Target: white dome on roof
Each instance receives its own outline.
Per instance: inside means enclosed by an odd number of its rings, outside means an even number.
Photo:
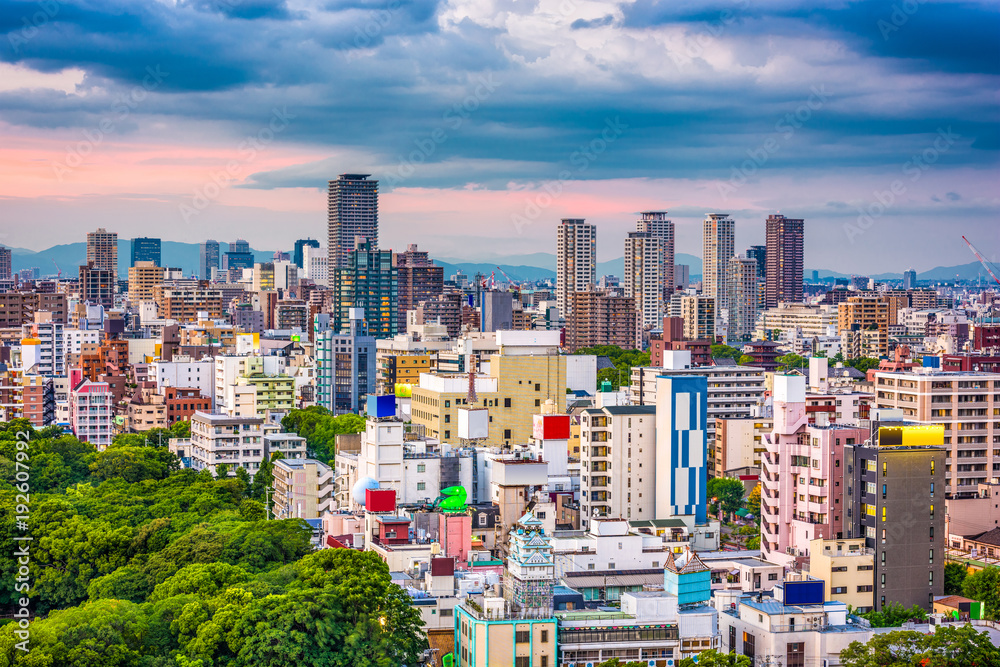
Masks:
[[[370,477],[364,477],[356,482],[352,488],[352,498],[360,506],[364,507],[366,502],[366,489],[379,489],[379,485],[378,481]]]

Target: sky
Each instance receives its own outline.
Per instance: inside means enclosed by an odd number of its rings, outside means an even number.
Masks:
[[[701,256],[701,222],[707,212],[729,213],[736,221],[738,250],[763,241],[765,217],[774,212],[806,220],[805,266],[867,274],[973,262],[962,234],[995,261],[1000,250],[1000,2],[734,0],[614,2],[567,0],[0,0],[0,243],[37,250],[80,240],[100,225],[126,238],[143,235],[178,241],[247,239],[254,247],[290,249],[295,238],[326,237],[326,182],[342,173],[369,173],[380,181],[380,242],[389,249],[415,243],[441,257],[481,260],[555,250],[555,227],[563,217],[583,217],[598,225],[598,259],[618,258],[640,210],[667,210],[677,226],[677,251]]]

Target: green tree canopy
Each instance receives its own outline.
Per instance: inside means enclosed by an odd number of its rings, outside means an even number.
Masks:
[[[310,457],[330,463],[336,455],[336,435],[364,432],[365,422],[363,417],[353,414],[334,416],[325,408],[318,406],[311,406],[304,409],[291,410],[282,420],[282,427],[289,432],[293,432],[306,439]]]
[[[710,649],[697,654],[697,663],[693,657],[684,658],[680,662],[678,667],[752,667],[753,661],[747,656],[734,653],[723,653],[714,649]]]
[[[964,564],[952,562],[946,562],[944,568],[944,591],[945,595],[963,595],[963,584],[968,572],[967,568]]]
[[[973,625],[948,626],[937,627],[935,632],[929,634],[913,631],[898,631],[876,634],[866,643],[854,641],[840,653],[841,664],[845,667],[964,667],[974,665],[978,667],[1000,667],[1000,649],[993,645],[988,634],[977,630]]]
[[[965,578],[962,584],[963,596],[983,602],[986,618],[993,620],[1000,620],[1000,567],[990,566],[969,575]]]
[[[708,480],[707,489],[707,493],[709,500],[715,497],[720,505],[721,503],[722,510],[728,514],[734,513],[742,507],[744,500],[745,492],[745,488],[742,482],[738,479],[726,478],[712,478]]]
[[[713,359],[722,358],[730,358],[738,361],[743,355],[741,349],[722,344],[714,344],[710,346],[711,355]]]

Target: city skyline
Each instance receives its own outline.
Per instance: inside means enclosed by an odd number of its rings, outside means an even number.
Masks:
[[[925,4],[901,18],[871,2],[830,9],[800,4],[606,5],[544,1],[534,8],[467,3],[325,7],[306,2],[166,5],[150,2],[61,13],[28,30],[13,11],[0,61],[0,167],[5,175],[0,200],[6,219],[33,221],[7,229],[0,243],[36,249],[74,228],[116,227],[121,237],[162,236],[189,242],[257,233],[259,246],[274,247],[286,236],[322,238],[327,181],[344,172],[369,173],[382,184],[381,246],[402,247],[413,242],[446,257],[478,244],[482,258],[529,253],[566,217],[584,217],[602,230],[597,259],[612,258],[639,211],[667,210],[675,224],[678,250],[698,248],[699,224],[706,212],[728,212],[737,222],[737,248],[763,244],[762,220],[776,212],[807,220],[806,265],[859,273],[968,262],[963,233],[994,257],[991,234],[1000,206],[992,192],[997,174],[996,48],[991,38],[1000,20],[995,4]],[[115,13],[135,29],[108,34],[104,29]],[[898,249],[899,266],[884,266],[886,244]],[[927,245],[944,221],[954,235]],[[71,40],[59,38],[60,23],[73,29]],[[336,94],[360,86],[365,96]]]

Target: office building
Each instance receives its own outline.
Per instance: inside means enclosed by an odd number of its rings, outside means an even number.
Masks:
[[[481,309],[481,330],[485,332],[493,332],[501,330],[510,330],[514,328],[513,323],[514,312],[513,307],[513,293],[490,290],[481,293],[482,304]]]
[[[631,232],[626,236],[624,254],[624,295],[634,300],[635,308],[644,327],[651,328],[658,326],[664,313],[662,272],[664,264],[662,257],[661,239],[650,232]]]
[[[674,290],[686,290],[689,288],[690,280],[690,265],[674,265],[673,269],[674,273]]]
[[[300,299],[284,299],[278,301],[275,307],[274,318],[274,324],[276,329],[281,330],[296,330],[308,333],[310,324],[309,320],[310,314],[310,310],[308,304],[304,301]]]
[[[358,240],[369,244],[370,249],[378,249],[378,180],[368,180],[370,175],[364,174],[341,174],[338,179],[329,181],[328,188],[328,263],[331,274],[335,269],[348,268],[351,264],[351,254],[357,246]]]
[[[725,365],[721,366],[712,365],[692,367],[691,362],[691,351],[684,350],[663,352],[663,368],[632,367],[629,400],[634,405],[656,405],[658,401],[658,376],[666,374],[699,376],[706,378],[708,387],[707,430],[709,443],[714,442],[716,419],[746,418],[759,413],[763,405],[765,394],[764,368],[754,366]]]
[[[118,236],[116,232],[107,232],[103,227],[87,234],[87,263],[95,269],[110,271],[112,275],[112,282],[117,281],[118,273]]]
[[[898,421],[880,421],[875,424],[869,441],[845,447],[843,473],[846,500],[851,519],[845,538],[865,538],[865,546],[874,551],[874,609],[879,611],[896,602],[906,608],[916,605],[928,611],[932,610],[935,596],[942,596],[944,589],[946,468],[948,450],[942,445],[945,432],[943,425],[914,424]]]
[[[463,321],[463,294],[459,292],[448,292],[439,295],[435,298],[424,301],[417,306],[415,320],[417,325],[439,324],[445,327],[449,338],[458,338],[461,333]]]
[[[214,240],[207,240],[199,244],[199,264],[198,277],[203,280],[211,280],[213,277],[213,269],[220,269],[220,243]]]
[[[393,253],[387,250],[381,251],[370,241],[365,241],[349,254],[347,265],[336,270],[336,311],[336,330],[344,334],[350,330],[350,311],[357,308],[363,311],[368,335],[378,338],[393,338],[399,330],[398,307],[398,271],[393,261]]]
[[[708,214],[703,224],[703,256],[702,295],[715,300],[715,314],[717,318],[722,316],[722,312],[728,308],[728,273],[730,260],[735,254],[735,222],[726,214]]]
[[[486,446],[504,446],[527,443],[533,434],[533,417],[550,398],[557,412],[564,411],[566,402],[567,370],[566,355],[558,355],[560,331],[499,331],[496,335],[500,352],[488,356],[489,372],[474,377],[477,405],[488,409],[490,419],[489,433],[485,441]],[[439,371],[420,375],[420,385],[412,390],[412,422],[423,426],[428,436],[447,441],[459,437],[458,409],[467,403],[469,379],[466,374],[447,374]]]
[[[116,272],[109,269],[98,268],[88,261],[88,265],[79,267],[79,279],[81,299],[86,303],[103,306],[106,310],[114,307],[114,299],[116,291]]]
[[[926,424],[941,424],[944,428],[942,445],[948,450],[949,461],[944,468],[947,491],[953,495],[974,493],[979,485],[1000,481],[1000,404],[1000,373],[919,370],[903,372],[876,372],[875,377],[875,402],[878,408],[899,409],[906,420]]]
[[[637,222],[636,231],[651,234],[658,239],[662,258],[662,268],[660,272],[660,279],[662,283],[663,299],[668,301],[675,288],[675,273],[674,269],[675,249],[674,223],[666,218],[667,212],[648,211],[640,213],[640,218]]]
[[[609,406],[585,409],[580,417],[581,463],[580,521],[582,529],[587,529],[594,520],[600,518],[635,520],[657,519],[656,505],[656,406],[631,406]]]
[[[766,266],[765,307],[770,308],[776,307],[781,302],[801,302],[803,298],[803,261],[804,221],[800,219],[791,219],[779,214],[769,216],[766,222]]]
[[[223,254],[222,263],[222,268],[230,272],[231,277],[234,271],[249,268],[253,268],[255,261],[254,254],[251,250],[248,242],[241,239],[230,243],[227,252]]]
[[[314,248],[307,246],[303,248],[303,260],[304,266],[302,270],[302,277],[312,281],[317,285],[326,287],[329,286],[328,252],[325,247]]]
[[[917,274],[915,270],[909,269],[903,273],[902,290],[908,290],[916,288]]]
[[[317,519],[324,513],[334,509],[334,478],[333,471],[327,464],[311,459],[294,459],[283,458],[275,460],[273,468],[273,513],[275,519]]]
[[[727,301],[729,305],[728,334],[729,340],[738,341],[749,340],[756,324],[758,298],[757,289],[758,285],[756,274],[757,269],[755,260],[734,255],[730,260],[728,271],[728,290]]]
[[[315,249],[320,248],[320,241],[308,238],[306,239],[300,239],[295,241],[292,262],[301,269],[306,268],[304,253],[304,249],[307,247]]]
[[[375,338],[367,334],[364,327],[364,312],[357,307],[348,310],[349,320],[346,333],[337,333],[324,324],[323,315],[316,316],[314,337],[316,350],[316,403],[337,415],[362,412],[367,394],[374,393],[377,379]]]
[[[0,245],[0,280],[8,280],[12,279],[12,252],[10,248],[2,245]]]
[[[561,314],[564,318],[568,316],[571,307],[570,294],[577,291],[583,291],[596,282],[596,225],[586,224],[584,219],[563,219],[557,229],[557,253],[556,300]]]
[[[128,298],[135,307],[142,302],[152,302],[154,298],[153,290],[155,286],[164,282],[165,269],[153,261],[141,261],[133,263],[128,272]]]
[[[130,267],[135,266],[137,262],[151,262],[158,266],[161,264],[161,239],[148,237],[136,237],[131,240],[131,256]]]
[[[410,244],[405,252],[396,255],[396,263],[398,274],[399,321],[398,331],[405,331],[407,312],[416,309],[421,302],[433,299],[443,292],[443,268],[433,262],[426,251],[419,251],[416,244]]]
[[[692,516],[696,524],[707,524],[707,479],[708,459],[707,443],[708,387],[707,380],[704,376],[663,375],[656,379],[656,455],[655,462],[656,498],[655,517],[660,518]]]
[[[635,298],[616,296],[590,289],[573,293],[570,298],[571,304],[570,314],[566,317],[566,348],[570,353],[582,348],[604,345],[614,345],[627,349],[641,349],[642,325],[635,307]]]
[[[746,253],[746,257],[752,259],[756,262],[757,278],[760,280],[766,280],[766,261],[767,253],[766,251],[767,245],[755,245],[749,247]]]

